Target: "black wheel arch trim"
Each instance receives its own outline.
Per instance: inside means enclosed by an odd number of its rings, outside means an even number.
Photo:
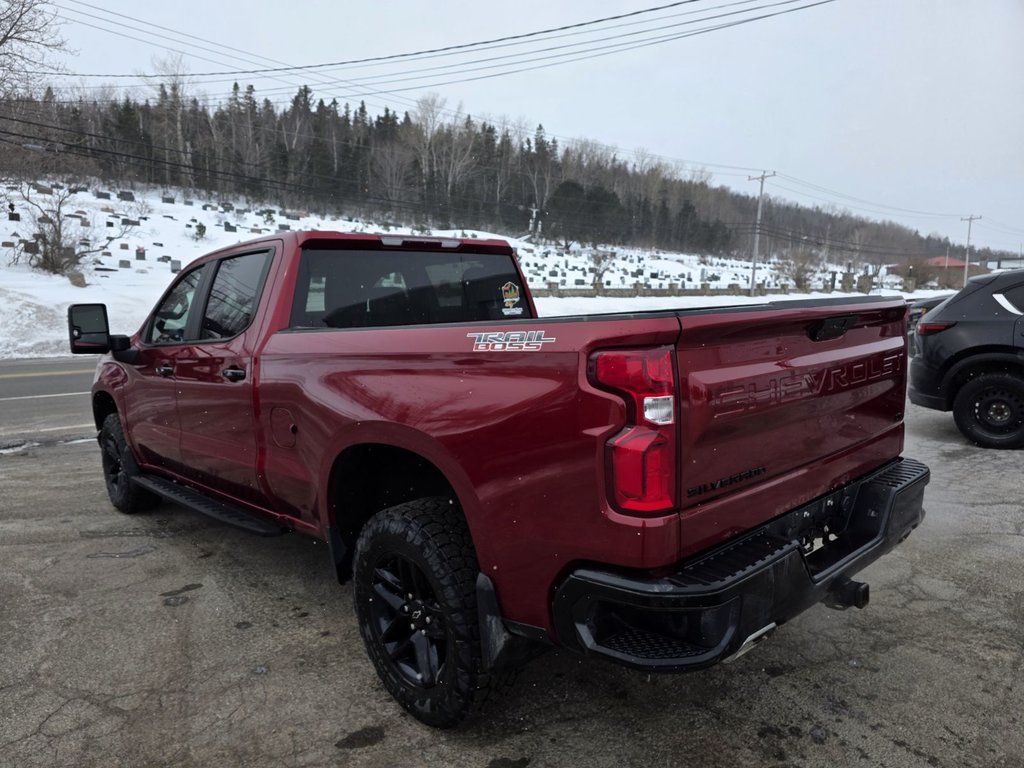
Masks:
[[[1006,350],[989,350],[970,353],[953,363],[943,374],[939,389],[939,393],[948,409],[952,406],[958,388],[954,385],[968,369],[975,367],[982,367],[990,365],[1007,364],[1017,367],[1024,368],[1024,350],[1004,349]]]

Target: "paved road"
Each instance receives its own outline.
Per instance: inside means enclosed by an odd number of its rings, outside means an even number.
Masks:
[[[383,691],[363,653],[351,611],[351,589],[333,584],[324,546],[302,536],[257,539],[170,505],[136,518],[117,514],[106,502],[95,443],[48,442],[0,457],[0,765],[24,768],[135,766],[449,766],[473,768],[736,766],[852,766],[1004,768],[1024,765],[1024,527],[1020,474],[1021,452],[987,452],[964,443],[948,415],[909,407],[907,454],[925,460],[934,472],[926,497],[928,518],[901,548],[863,573],[873,589],[869,608],[838,613],[816,606],[738,662],[689,676],[649,676],[554,651],[530,664],[508,694],[491,703],[484,717],[455,732],[433,732],[404,715]]]
[[[89,393],[95,368],[96,357],[70,357],[64,358],[25,360],[0,360],[0,450],[23,441],[85,435],[93,428],[89,403]]]

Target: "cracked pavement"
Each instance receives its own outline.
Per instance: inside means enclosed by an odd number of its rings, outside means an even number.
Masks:
[[[267,539],[250,536],[170,504],[135,518],[119,514],[107,503],[95,443],[47,442],[0,456],[0,765],[24,768],[67,766],[474,766],[478,768],[718,766],[943,766],[996,768],[1024,765],[1024,515],[1019,452],[990,452],[965,443],[949,416],[908,405],[907,454],[931,466],[924,525],[898,549],[860,574],[871,586],[871,603],[864,611],[812,608],[734,664],[684,676],[650,676],[555,650],[527,665],[510,691],[491,703],[483,715],[456,732],[434,732],[406,716],[384,691],[365,657],[352,614],[350,589],[333,583],[324,545],[298,535]]]

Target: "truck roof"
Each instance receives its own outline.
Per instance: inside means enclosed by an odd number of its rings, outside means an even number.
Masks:
[[[445,250],[514,255],[515,251],[507,241],[499,239],[460,238],[384,233],[364,233],[317,230],[302,230],[298,231],[280,231],[220,248],[200,258],[204,260],[215,258],[228,251],[235,251],[239,246],[252,247],[281,243],[287,251],[307,246],[367,250]]]

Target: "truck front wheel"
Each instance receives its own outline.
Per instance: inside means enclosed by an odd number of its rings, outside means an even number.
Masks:
[[[103,473],[108,495],[113,506],[124,513],[130,514],[152,508],[159,502],[160,498],[130,481],[137,469],[117,414],[112,412],[104,419],[99,435]]]
[[[456,726],[483,698],[490,677],[482,673],[475,588],[478,565],[471,539],[460,509],[447,497],[420,499],[383,510],[367,522],[356,545],[353,595],[359,627],[369,656],[389,693],[411,714],[427,725],[443,728]]]

